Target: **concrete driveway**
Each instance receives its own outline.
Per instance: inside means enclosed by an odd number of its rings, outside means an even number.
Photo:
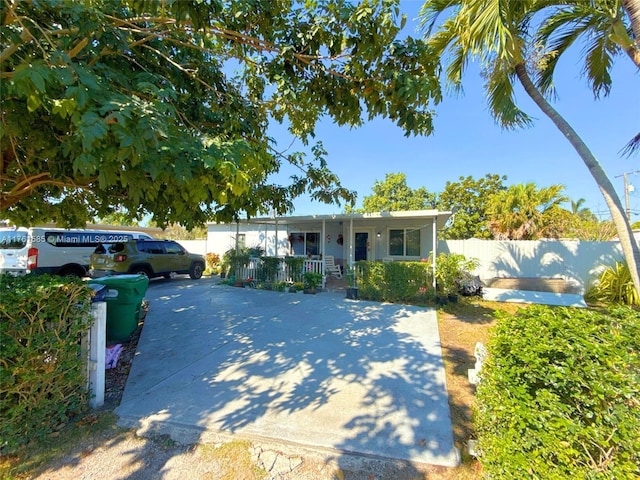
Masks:
[[[150,306],[121,404],[117,410],[120,425],[151,432],[169,433],[174,440],[186,443],[205,443],[227,440],[229,436],[261,440],[339,455],[367,456],[454,467],[459,460],[454,447],[436,315],[431,309],[344,299],[344,294],[324,292],[314,295],[282,293],[217,285],[215,281],[181,279],[152,281],[146,296]]]

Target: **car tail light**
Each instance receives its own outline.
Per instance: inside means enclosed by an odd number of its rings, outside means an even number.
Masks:
[[[27,269],[30,270],[36,269],[38,265],[38,249],[34,247],[30,247],[28,251],[27,265]]]
[[[114,259],[116,263],[117,261],[118,263],[126,261],[127,257],[127,255],[116,255]]]

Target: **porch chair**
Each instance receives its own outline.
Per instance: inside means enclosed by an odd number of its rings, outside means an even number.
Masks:
[[[335,264],[334,256],[330,255],[326,255],[324,258],[325,264],[325,273],[328,275],[334,276],[338,278],[342,278],[342,274],[340,266]]]

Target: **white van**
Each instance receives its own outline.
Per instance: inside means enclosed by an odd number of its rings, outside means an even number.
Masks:
[[[90,257],[99,243],[125,242],[135,239],[154,239],[146,233],[132,231],[69,229],[42,227],[11,227],[9,228],[0,228],[0,273],[8,273],[19,275],[30,273],[45,273],[64,276],[71,275],[82,277],[88,276],[88,271],[90,264]]]

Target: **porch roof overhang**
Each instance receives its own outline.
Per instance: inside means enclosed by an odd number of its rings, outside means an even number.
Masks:
[[[377,223],[383,224],[387,221],[392,220],[414,221],[421,222],[426,220],[435,221],[437,229],[442,229],[453,213],[449,211],[441,211],[434,209],[430,210],[398,211],[386,212],[364,213],[351,213],[297,216],[263,217],[258,217],[241,221],[242,223],[276,225],[280,226],[289,225],[298,225],[306,223],[345,221],[353,221],[355,225],[360,222]]]

